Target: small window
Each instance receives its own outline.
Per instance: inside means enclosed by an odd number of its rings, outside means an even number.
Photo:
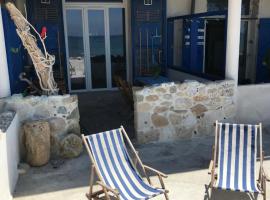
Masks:
[[[41,0],[41,4],[50,4],[50,0]]]
[[[146,6],[152,5],[152,0],[144,0],[144,5],[148,5]]]

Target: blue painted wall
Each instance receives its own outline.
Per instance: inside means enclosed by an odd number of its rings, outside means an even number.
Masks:
[[[257,83],[268,82],[266,83],[270,82],[270,66],[267,66],[265,62],[266,59],[269,59],[270,62],[270,19],[268,18],[262,18],[264,19],[260,19],[259,28],[259,38],[258,45],[257,64],[256,81]]]
[[[23,73],[24,65],[24,61],[26,53],[19,37],[16,32],[16,28],[8,12],[5,8],[2,8],[2,14],[4,29],[6,47],[7,55],[7,59],[8,63],[9,73],[11,92],[12,94],[17,93],[22,93],[26,86],[26,84],[20,81],[19,76],[22,71]]]

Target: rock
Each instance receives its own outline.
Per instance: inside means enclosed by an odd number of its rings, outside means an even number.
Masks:
[[[195,81],[186,81],[183,83],[174,83],[162,84],[157,86],[145,87],[135,92],[135,96],[141,95],[140,102],[135,101],[135,113],[134,118],[137,137],[140,143],[145,143],[155,141],[168,141],[180,138],[189,138],[207,135],[213,124],[213,120],[225,120],[233,118],[235,115],[236,111],[233,97],[232,99],[234,85],[234,81],[226,81],[202,83]]]
[[[18,166],[18,172],[20,175],[24,174],[28,173],[27,172],[30,168],[30,166],[26,163],[19,163]]]
[[[199,101],[197,102],[203,101],[207,101],[209,98],[207,96],[201,95],[196,95],[198,96],[194,96],[193,99],[195,101]]]
[[[67,136],[67,133],[65,132],[51,132],[51,157],[54,158],[58,158],[60,156],[61,152],[61,142],[63,139],[63,138]]]
[[[197,104],[197,105],[191,108],[191,111],[197,116],[202,116],[203,114],[204,113],[208,110],[205,106],[201,104]]]
[[[74,134],[70,134],[64,138],[61,142],[61,156],[65,158],[73,158],[77,157],[82,153],[83,149],[82,139],[76,135]]]
[[[170,109],[167,107],[162,106],[158,106],[154,108],[154,113],[162,113],[167,111]]]
[[[28,122],[24,124],[25,141],[26,151],[26,157],[27,163],[31,165],[36,167],[41,166],[47,164],[50,158],[50,130],[49,123],[45,121],[34,121],[32,122]]]
[[[50,128],[51,132],[61,132],[65,130],[66,126],[66,121],[62,118],[52,118],[49,120]]]
[[[235,104],[231,104],[231,105],[226,106],[222,109],[224,109],[224,114],[227,119],[230,118],[234,118],[236,114],[236,108]]]
[[[65,114],[63,115],[67,114],[67,110],[66,107],[62,106],[58,107],[57,113],[60,114]]]
[[[160,94],[161,93],[166,93],[167,91],[165,88],[159,87],[155,89],[156,92]]]
[[[152,122],[153,123],[155,127],[164,127],[168,125],[169,123],[167,118],[161,115],[157,114],[154,114],[151,116]]]
[[[73,110],[70,114],[71,115],[68,115],[67,119],[76,119],[78,122],[80,119],[79,108],[77,107],[74,109]]]
[[[146,100],[149,101],[156,101],[160,98],[156,95],[148,95],[150,96],[146,96]]]
[[[177,98],[174,103],[174,109],[177,110],[190,109],[188,108],[192,107],[192,103],[193,104],[191,99],[189,98]]]
[[[51,144],[51,156],[54,158],[59,156],[60,154],[60,150],[61,146],[60,143],[63,138],[67,135],[66,126],[67,128],[66,122],[64,119],[59,117],[60,118],[51,118],[49,121],[50,126]]]
[[[176,93],[177,89],[177,87],[176,86],[172,86],[171,88],[170,86],[170,93]]]
[[[182,126],[180,127],[175,127],[175,132],[177,137],[175,138],[186,139],[190,139],[192,138],[192,134],[194,130],[193,131],[193,127],[191,128],[187,128]]]
[[[155,142],[159,140],[160,133],[159,130],[153,130],[143,133],[139,133],[137,136],[138,143],[141,144],[152,142]]]
[[[217,88],[210,88],[210,90],[209,88],[207,92],[209,97],[210,98],[214,98],[219,97],[219,92]]]
[[[136,128],[137,131],[149,129],[152,125],[151,120],[151,116],[150,112],[146,112],[136,113],[135,111],[135,118],[139,120],[135,120],[135,124],[134,124]]]
[[[5,106],[6,103],[1,99],[0,100],[0,111],[2,111]]]
[[[135,95],[135,101],[138,102],[142,102],[144,100],[144,96],[142,95]]]
[[[167,106],[168,107],[172,105],[172,102],[169,101],[165,101],[160,104],[163,106]]]
[[[8,112],[4,112],[0,114],[0,131],[4,133],[5,132],[6,132],[12,122],[14,118],[16,113],[15,112],[7,111]]]
[[[152,108],[152,106],[148,103],[138,103],[137,106],[137,112],[149,112]]]
[[[172,125],[177,125],[181,124],[181,123],[183,119],[183,117],[181,115],[172,113],[169,115],[169,121],[170,121]]]
[[[80,126],[79,121],[78,121],[74,119],[70,120],[68,120],[68,124],[66,130],[67,133],[73,133],[79,136],[81,135],[81,130]]]
[[[171,100],[172,99],[172,95],[170,94],[164,94],[163,97],[165,100]]]
[[[39,105],[41,106],[37,106],[35,109],[35,110],[34,114],[33,119],[36,120],[46,119],[50,117],[50,113],[48,107],[47,107],[43,105]]]

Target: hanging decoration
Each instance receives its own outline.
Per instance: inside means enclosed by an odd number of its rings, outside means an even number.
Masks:
[[[47,33],[46,27],[43,27],[42,32],[42,37],[36,30],[27,20],[15,6],[15,5],[9,2],[5,4],[8,10],[12,19],[17,27],[16,31],[22,41],[23,45],[27,51],[31,58],[34,65],[37,76],[39,80],[40,86],[44,94],[49,95],[53,95],[58,94],[58,88],[53,76],[53,66],[55,62],[55,57],[47,52],[46,47],[44,41],[46,38],[46,31]],[[38,47],[37,41],[36,37],[32,33],[32,31],[37,35],[42,45],[43,51]]]

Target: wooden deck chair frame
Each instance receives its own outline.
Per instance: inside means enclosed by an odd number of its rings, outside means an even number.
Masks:
[[[89,193],[86,194],[86,197],[90,200],[94,200],[99,199],[101,195],[104,195],[106,200],[111,200],[111,195],[117,199],[118,200],[120,200],[120,194],[118,190],[110,187],[105,184],[101,177],[100,173],[97,169],[97,165],[95,162],[94,157],[87,141],[86,136],[82,133],[82,138],[90,158],[91,162],[91,166],[90,183]],[[165,190],[164,195],[166,200],[169,200],[168,194],[169,192],[165,187],[165,185],[162,178],[166,178],[169,177],[165,174],[142,163],[141,159],[139,158],[138,151],[136,151],[125,130],[123,126],[121,126],[120,129],[129,146],[130,147],[132,152],[135,156],[134,166],[137,166],[137,163],[142,169],[143,173],[147,180],[150,185],[153,186],[153,185],[147,172],[151,172],[157,175],[161,185],[161,189]],[[93,192],[94,180],[96,174],[97,179],[96,184],[100,186],[102,188],[101,189],[95,192]]]
[[[266,181],[270,181],[270,179],[268,175],[266,173],[263,167],[264,157],[264,153],[262,147],[262,123],[258,124],[260,125],[256,125],[256,126],[259,131],[259,133],[258,131],[260,139],[259,142],[259,154],[260,164],[259,177],[257,182],[262,195],[263,195],[263,199],[266,200]],[[219,137],[218,128],[218,121],[216,121],[215,124],[215,143],[212,150],[212,158],[209,165],[209,169],[208,174],[212,175],[211,176],[211,180],[210,185],[211,190],[216,187],[214,187],[217,180],[218,175],[215,170],[218,165],[217,157],[219,149],[218,148],[218,141]]]

